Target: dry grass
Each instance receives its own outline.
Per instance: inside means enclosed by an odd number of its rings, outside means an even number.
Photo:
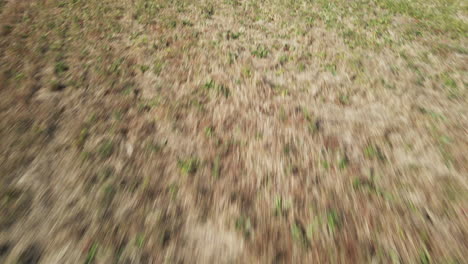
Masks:
[[[468,251],[467,191],[468,187],[467,10],[466,1],[322,0],[228,0],[224,1],[152,0],[77,0],[0,1],[0,263],[373,263],[463,263]]]

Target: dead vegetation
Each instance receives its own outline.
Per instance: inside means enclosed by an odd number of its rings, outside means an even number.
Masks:
[[[74,0],[16,1],[0,0],[0,263],[372,263],[463,263],[468,252],[467,189],[468,162],[467,45],[467,7],[465,1],[323,0],[228,0],[224,1],[152,0]]]

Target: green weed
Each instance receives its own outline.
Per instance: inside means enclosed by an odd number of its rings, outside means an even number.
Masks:
[[[95,259],[98,249],[98,244],[96,243],[95,242],[89,250],[84,263],[86,264],[90,264],[94,263]]]
[[[191,157],[191,158],[184,160],[179,160],[178,162],[178,166],[181,170],[182,173],[186,175],[196,173],[199,167],[200,163],[198,159],[194,157]]]

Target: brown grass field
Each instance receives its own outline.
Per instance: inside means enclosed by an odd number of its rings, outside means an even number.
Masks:
[[[468,263],[468,1],[462,0],[71,0],[0,0],[0,264],[111,263],[444,263]]]

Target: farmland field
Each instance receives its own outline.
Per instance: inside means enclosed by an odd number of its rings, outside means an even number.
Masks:
[[[0,0],[0,263],[410,263],[466,263],[468,248],[468,1],[458,0],[37,0]]]

